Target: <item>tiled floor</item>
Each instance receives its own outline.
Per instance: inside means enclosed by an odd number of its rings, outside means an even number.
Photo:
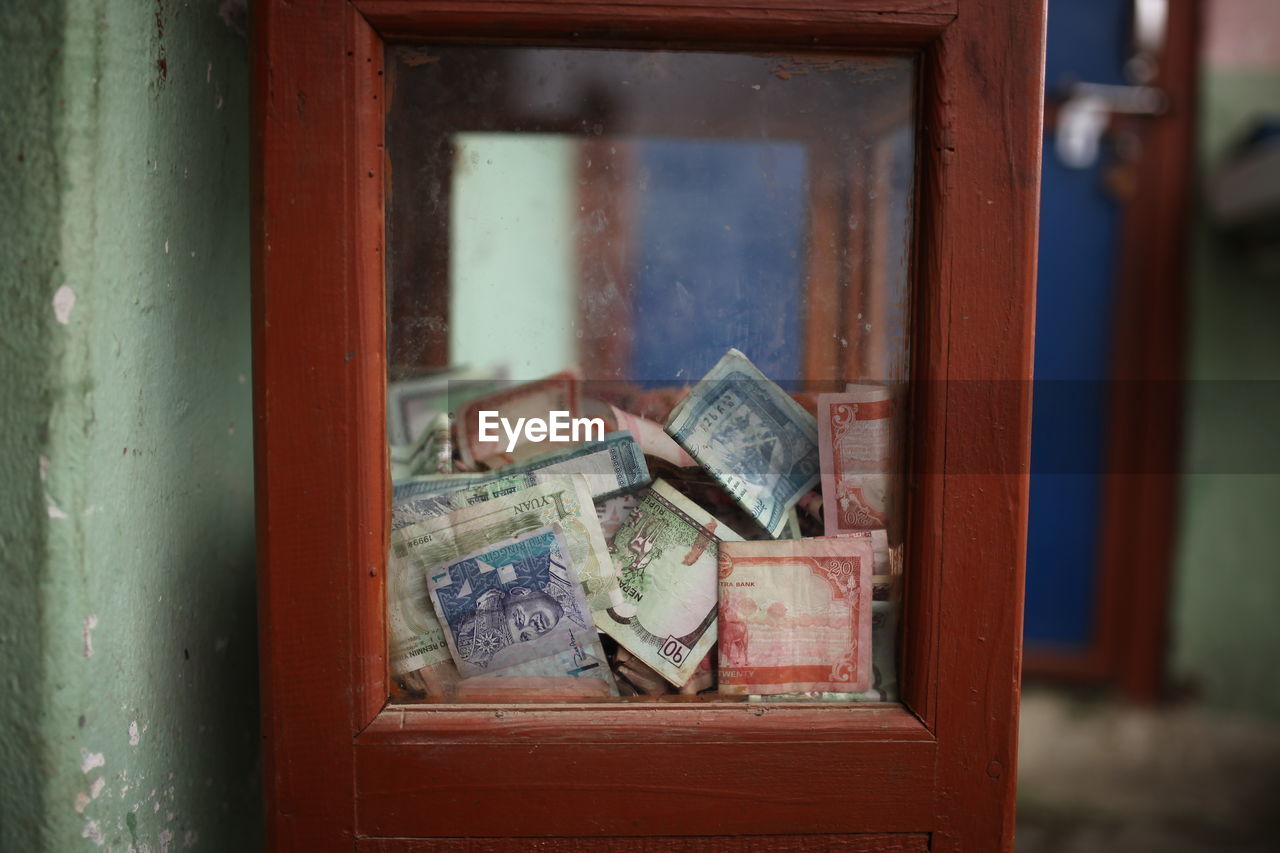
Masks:
[[[1029,688],[1023,695],[1019,774],[1018,853],[1186,853],[1197,852],[1270,853],[1280,846],[1280,724],[1186,705],[1146,709]]]

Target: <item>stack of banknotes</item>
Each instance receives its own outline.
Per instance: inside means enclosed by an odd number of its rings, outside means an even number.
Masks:
[[[894,395],[887,386],[859,385],[807,399],[810,410],[761,373],[742,352],[730,349],[708,374],[670,407],[663,423],[625,409],[626,400],[588,396],[572,370],[470,399],[453,416],[438,415],[415,441],[390,451],[394,494],[387,595],[390,667],[405,694],[442,701],[585,701],[627,696],[741,697],[749,701],[896,701],[898,693],[896,656],[901,558],[896,523]],[[513,434],[496,444],[483,435],[485,412],[518,418],[559,412],[598,416],[605,426],[593,438],[553,449]]]

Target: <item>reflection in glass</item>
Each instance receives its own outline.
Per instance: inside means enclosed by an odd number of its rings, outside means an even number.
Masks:
[[[898,488],[910,350],[910,257],[913,208],[915,67],[910,56],[780,56],[685,52],[402,45],[388,49],[388,429],[395,494],[388,602],[391,666],[407,698],[441,701],[588,701],[629,695],[724,699],[715,690],[718,666],[759,662],[762,649],[795,640],[813,659],[781,680],[788,700],[896,701],[903,489]],[[769,569],[772,549],[749,544],[727,548],[741,575],[789,576],[764,603],[734,596],[732,612],[717,611],[715,541],[862,536],[858,547],[834,538],[814,551],[838,562],[860,547],[875,564],[861,581],[842,568],[822,581]],[[558,411],[628,432],[555,449],[531,435],[489,442],[482,417],[490,409],[515,419]],[[707,577],[682,592],[650,591],[667,612],[646,614],[638,584],[682,582],[691,571]],[[834,485],[818,477],[818,443],[830,450],[849,476]],[[778,701],[755,675],[735,674],[738,699]],[[718,614],[732,636],[731,658],[706,653]],[[848,382],[859,384],[820,437],[816,423]],[[837,672],[869,672],[862,694],[832,689]],[[694,387],[707,373],[737,376],[736,392]],[[562,636],[570,646],[539,658],[536,649]],[[523,507],[535,498],[557,512],[536,514]],[[582,478],[551,482],[570,468]]]
[[[738,347],[775,380],[906,380],[908,283],[913,163],[913,63],[905,57],[801,58],[698,53],[404,46],[391,50],[392,98],[386,133],[393,167],[389,211],[392,370],[395,376],[452,366],[501,364],[513,379],[532,379],[571,364],[582,365],[585,378],[691,381],[705,373],[728,346]]]

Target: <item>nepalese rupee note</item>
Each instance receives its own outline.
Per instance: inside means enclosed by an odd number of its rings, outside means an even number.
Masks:
[[[895,572],[891,549],[889,545],[886,531],[882,529],[854,531],[840,538],[864,539],[870,541],[872,554],[872,573],[871,578],[872,598],[877,601],[886,600],[897,597],[900,591],[897,587],[898,576]]]
[[[687,684],[716,640],[717,594],[717,558],[719,543],[742,538],[659,478],[642,498],[617,532],[609,548],[621,577],[621,590],[631,608],[631,614],[614,609],[594,610],[596,624],[639,660],[679,688]]]
[[[576,474],[584,477],[594,501],[601,501],[642,488],[652,480],[641,448],[629,432],[620,431],[606,435],[602,441],[592,441],[578,446],[544,453],[515,464],[480,473],[426,476],[405,479],[394,482],[394,498],[397,502],[421,495],[436,494],[472,486],[510,476],[534,473],[540,479]]]
[[[496,456],[498,464],[517,461],[540,452],[541,445],[526,441],[522,432],[511,452],[507,453],[508,437],[498,428],[498,441],[482,442],[479,435],[479,412],[494,411],[514,425],[519,419],[534,418],[549,419],[551,412],[566,412],[569,419],[579,418],[582,407],[577,371],[569,370],[531,382],[511,386],[467,401],[459,407],[456,424],[460,457],[470,469],[483,462],[491,462]]]
[[[530,665],[551,664],[551,671],[537,674],[613,679],[564,540],[557,525],[531,531],[447,561],[426,571],[431,600],[443,626],[450,651],[462,677],[502,674],[518,667],[523,675],[531,675]]]
[[[601,501],[597,501],[595,505],[598,519],[606,542],[611,542],[617,531],[630,515],[638,503],[638,497],[634,495],[620,495]]]
[[[871,544],[869,539],[842,538],[781,541],[726,542],[719,551],[719,692],[726,695],[775,694],[810,691],[858,692],[871,684],[872,645],[871,624]]]
[[[866,690],[858,693],[818,691],[771,695],[750,695],[747,701],[792,701],[805,700],[831,702],[897,702],[899,697],[897,666],[897,625],[902,603],[894,601],[872,601],[872,682]]]
[[[888,526],[892,504],[892,457],[894,437],[894,404],[889,387],[851,384],[847,392],[818,395],[818,417],[825,533],[829,536]]]
[[[460,507],[438,515],[427,515],[432,509],[420,504],[421,521],[412,521],[408,514],[415,510],[402,507],[393,514],[393,524],[408,521],[392,531],[387,596],[390,663],[396,674],[413,671],[448,659],[442,629],[427,596],[424,572],[442,563],[528,531],[558,524],[586,599],[592,609],[628,608],[583,479],[571,476],[550,480],[497,496],[483,483],[479,491],[459,494],[448,499]],[[488,498],[474,503],[470,499],[484,494]]]
[[[787,523],[787,511],[819,481],[818,428],[815,419],[778,386],[766,378],[741,352],[732,348],[670,413],[665,428],[774,539],[782,535]]]

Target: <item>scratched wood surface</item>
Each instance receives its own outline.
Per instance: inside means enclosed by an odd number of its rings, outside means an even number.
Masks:
[[[691,708],[663,704],[560,707],[505,705],[499,707],[451,706],[390,706],[357,737],[360,744],[507,743],[679,743],[715,739],[745,744],[864,740],[933,741],[933,735],[916,716],[899,705],[826,705],[819,707],[792,704],[720,703]]]
[[[841,833],[876,831],[918,831],[932,821],[935,747],[927,742],[772,743],[700,742],[689,743],[519,744],[436,744],[415,749],[398,744],[357,746],[357,832],[365,836],[452,837],[502,834],[568,836]]]
[[[571,837],[547,838],[487,838],[451,839],[360,838],[356,848],[360,853],[491,853],[512,853],[518,851],[587,851],[594,853],[695,853],[703,850],[712,853],[817,853],[822,850],[843,853],[927,853],[930,839],[927,834],[860,834],[852,835],[727,836],[682,837],[678,836],[582,839]]]
[[[254,3],[253,125],[255,218],[253,227],[255,459],[258,538],[263,760],[269,850],[353,849],[354,758],[350,745],[361,673],[352,650],[362,648],[352,619],[360,568],[368,563],[369,511],[382,507],[382,469],[369,466],[378,453],[369,432],[374,425],[370,395],[383,379],[380,337],[364,323],[377,303],[356,285],[355,153],[350,129],[355,71],[343,0],[321,0],[308,4]]]
[[[929,50],[929,142],[943,163],[943,176],[922,199],[945,230],[934,250],[942,262],[927,273],[941,280],[921,285],[945,293],[947,335],[941,549],[942,569],[931,605],[937,646],[935,728],[939,744],[935,851],[1012,850],[1030,431],[1035,266],[1041,147],[1045,8],[1041,2],[963,1],[958,17]]]
[[[692,40],[708,44],[730,40],[766,44],[901,46],[924,44],[955,19],[960,0],[737,0],[720,3],[709,0],[626,0],[619,2],[538,2],[534,0],[352,0],[371,25],[388,39],[485,40],[555,39],[668,42],[672,40]]]
[[[1037,1],[961,0],[951,3],[791,3],[776,11],[755,2],[594,6],[578,3],[284,2],[255,3],[254,262],[255,382],[265,785],[271,850],[369,850],[367,836],[439,838],[545,836],[592,850],[608,835],[801,836],[798,849],[826,849],[812,834],[907,833],[939,850],[1011,850],[1030,402],[1031,331],[1044,11]],[[831,710],[747,719],[740,708],[588,708],[487,717],[473,709],[379,709],[387,694],[381,602],[387,502],[384,435],[385,337],[381,251],[379,35],[568,41],[583,21],[586,37],[731,46],[743,44],[917,46],[922,52],[920,173],[915,264],[917,299],[915,446],[904,662],[906,711]],[[583,822],[561,808],[596,791],[608,805]]]

